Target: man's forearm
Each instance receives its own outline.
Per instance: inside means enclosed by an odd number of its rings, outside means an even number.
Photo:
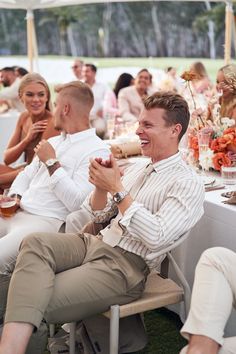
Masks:
[[[90,205],[92,210],[102,210],[106,207],[107,201],[107,192],[103,190],[96,188],[95,189],[92,194],[90,198]]]

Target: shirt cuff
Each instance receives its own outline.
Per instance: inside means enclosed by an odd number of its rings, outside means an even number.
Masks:
[[[118,213],[118,209],[115,203],[110,199],[109,198],[107,204],[104,209],[100,210],[93,210],[91,207],[90,203],[91,193],[85,200],[83,204],[83,207],[92,215],[94,223],[101,223],[105,222]]]

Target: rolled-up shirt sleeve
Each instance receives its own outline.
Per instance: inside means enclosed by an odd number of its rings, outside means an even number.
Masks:
[[[90,201],[91,197],[91,193],[85,200],[81,207],[83,209],[87,211],[88,214],[89,212],[92,221],[96,223],[104,223],[108,221],[114,216],[116,216],[118,212],[118,208],[116,204],[113,201],[109,195],[108,198],[107,203],[104,209],[100,210],[93,210],[91,207]]]

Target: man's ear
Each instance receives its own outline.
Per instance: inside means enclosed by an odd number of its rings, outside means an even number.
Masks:
[[[172,133],[174,137],[179,136],[181,131],[182,131],[182,125],[178,123],[177,124],[176,123],[174,127],[173,125]]]
[[[68,115],[70,112],[71,108],[69,103],[66,103],[63,108],[63,114],[64,116],[68,116]]]

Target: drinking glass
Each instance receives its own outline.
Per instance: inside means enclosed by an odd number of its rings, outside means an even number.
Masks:
[[[203,174],[204,176],[207,169],[206,169],[204,161],[205,160],[207,159],[207,153],[209,149],[209,146],[212,133],[211,131],[200,130],[197,134],[198,139],[199,155],[199,159],[201,167],[202,167]],[[202,165],[201,163],[202,160]]]
[[[236,184],[236,166],[227,167],[223,166],[221,168],[221,176],[225,185],[231,185]]]
[[[109,140],[113,139],[114,138],[115,124],[115,115],[111,113],[110,113],[106,115],[106,120],[108,136]]]
[[[12,196],[9,196],[9,189],[4,189],[1,200],[0,201],[0,206],[1,216],[6,217],[10,217],[15,214],[16,211],[18,207],[17,206],[17,197],[16,195]]]

